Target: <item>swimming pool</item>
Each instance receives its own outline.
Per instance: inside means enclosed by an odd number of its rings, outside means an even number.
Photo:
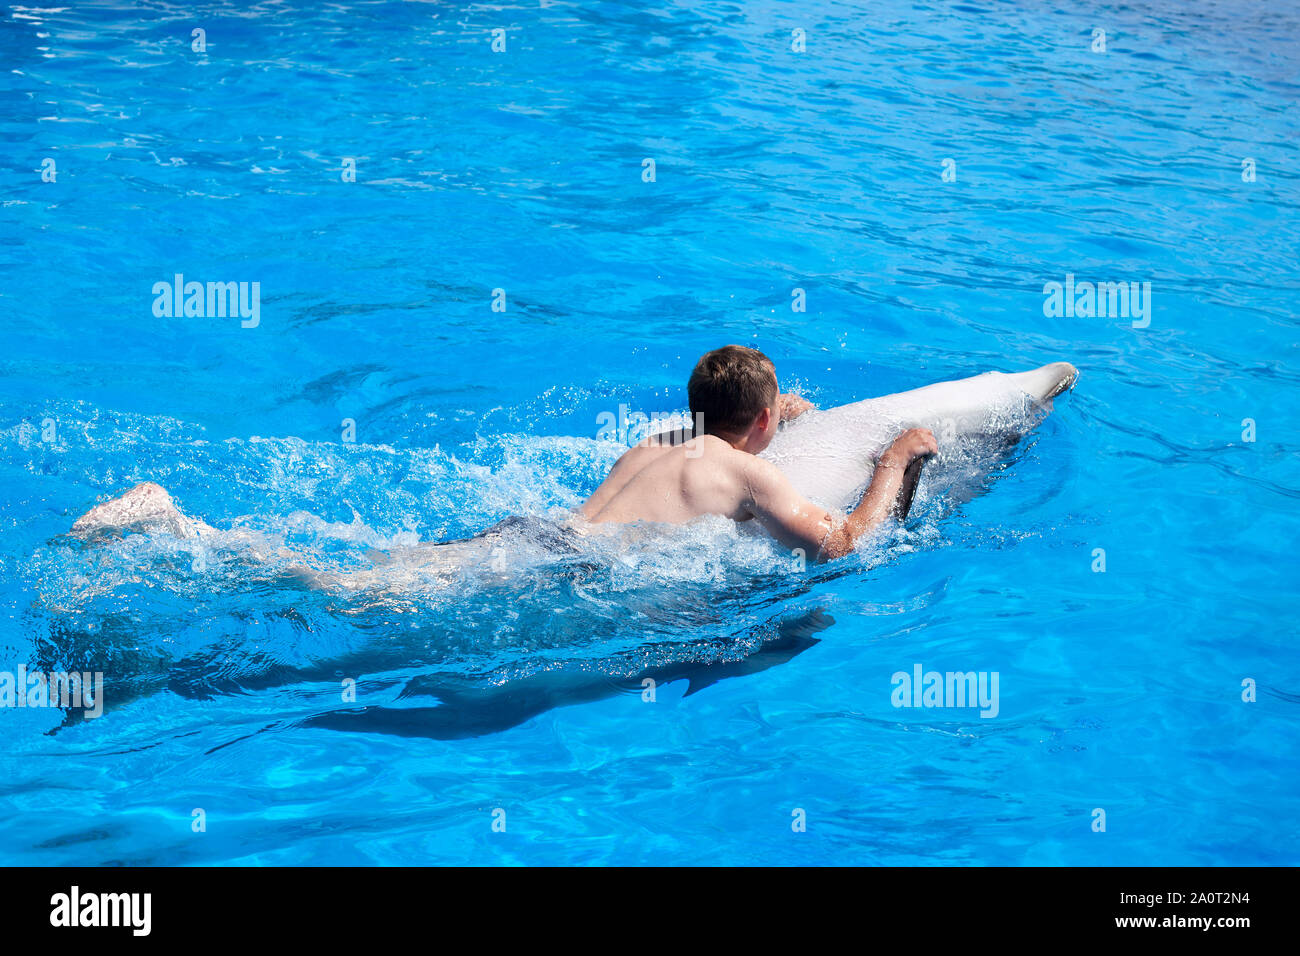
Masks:
[[[659,863],[1294,864],[1300,678],[1295,645],[1297,223],[1297,13],[1285,9],[873,3],[547,3],[535,9],[387,3],[9,8],[2,22],[0,296],[6,327],[0,382],[0,669],[103,671],[105,712],[93,720],[41,708],[4,708],[0,840],[6,864]],[[274,535],[341,567],[413,541],[468,535],[510,514],[557,514],[594,489],[618,448],[597,438],[603,415],[681,411],[689,369],[700,352],[732,340],[766,350],[783,379],[823,407],[975,373],[1073,361],[1081,382],[965,503],[922,496],[914,526],[830,568],[799,570],[763,541],[708,520],[655,547],[466,576],[454,586],[354,602],[276,585],[233,549],[197,552],[161,535],[84,550],[59,537],[93,503],[149,478],[216,526]],[[891,675],[916,667],[1000,675],[999,712],[895,708]],[[1051,309],[1044,285],[1149,282],[1146,318]],[[171,316],[158,285],[185,281],[245,283],[245,314]],[[633,675],[648,667],[664,678],[650,702]]]

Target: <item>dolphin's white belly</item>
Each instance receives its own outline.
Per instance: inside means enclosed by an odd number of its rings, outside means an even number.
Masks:
[[[991,372],[819,411],[809,411],[783,428],[762,456],[775,462],[804,496],[827,508],[842,511],[854,506],[869,481],[874,460],[902,430],[917,427],[929,428],[935,435],[943,458],[945,441],[971,435],[1020,433],[1032,427],[1050,408],[1050,400],[1073,385],[1078,371],[1069,363],[1057,362],[1031,371],[1009,374]]]

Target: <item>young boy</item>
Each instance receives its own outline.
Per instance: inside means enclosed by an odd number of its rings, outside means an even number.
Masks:
[[[687,383],[692,420],[703,423],[703,432],[684,444],[666,445],[652,437],[624,454],[595,493],[581,506],[580,513],[594,523],[645,521],[681,523],[703,514],[717,514],[739,521],[755,519],[785,547],[800,548],[819,561],[841,557],[888,516],[902,487],[904,473],[910,462],[938,451],[931,431],[915,428],[901,433],[879,459],[862,502],[846,517],[833,515],[802,497],[774,464],[756,456],[770,444],[783,415],[789,420],[812,407],[797,396],[780,394],[773,363],[758,350],[730,344],[703,355]]]

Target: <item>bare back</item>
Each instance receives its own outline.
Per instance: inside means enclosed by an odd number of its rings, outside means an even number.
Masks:
[[[704,514],[716,514],[740,521],[754,517],[746,507],[746,466],[756,460],[752,455],[739,451],[717,436],[705,435],[684,444],[670,445],[658,443],[651,439],[627,451],[617,462],[604,482],[580,509],[582,514],[593,522],[626,523],[636,521],[683,523]]]

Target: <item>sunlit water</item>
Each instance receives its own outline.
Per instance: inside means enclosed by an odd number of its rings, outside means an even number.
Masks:
[[[6,329],[0,360],[0,669],[103,671],[105,711],[98,719],[39,707],[1,711],[0,842],[7,863],[1295,863],[1297,854],[1296,399],[1298,18],[1283,6],[1206,5],[1201,12],[1071,4],[547,4],[508,8],[423,4],[8,7],[1,22],[0,303]],[[963,447],[923,482],[913,520],[831,567],[805,568],[762,538],[709,519],[663,536],[601,536],[560,554],[519,533],[436,575],[410,570],[417,542],[468,536],[513,513],[557,521],[597,485],[619,447],[597,439],[602,414],[680,412],[693,359],[727,340],[757,345],[776,359],[783,383],[827,406],[984,371],[1071,360],[1082,378],[1043,426],[1015,447]],[[146,478],[219,530],[200,542],[140,534],[88,548],[64,536],[78,513]],[[891,675],[914,667],[999,673],[999,712],[893,707]],[[1045,316],[1043,285],[1067,276],[1152,284],[1149,326],[1125,317]],[[179,273],[198,281],[260,282],[259,319],[154,316],[153,285]],[[382,568],[370,586],[319,592],[286,578],[282,547],[344,575]]]

